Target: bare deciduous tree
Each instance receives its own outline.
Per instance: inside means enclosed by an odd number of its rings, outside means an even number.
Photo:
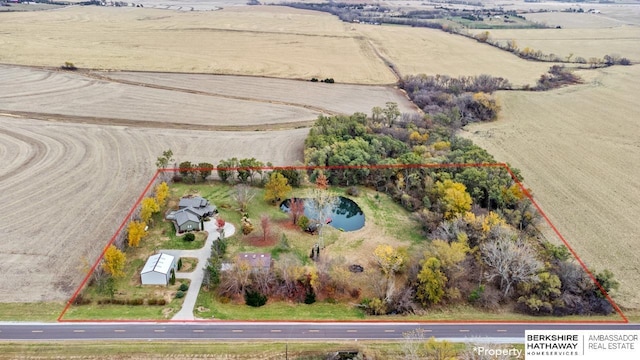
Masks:
[[[310,199],[309,204],[313,219],[317,222],[318,228],[318,241],[320,248],[324,249],[324,226],[330,221],[334,208],[339,204],[339,198],[333,194],[329,190],[315,189]]]
[[[239,208],[241,212],[246,212],[248,203],[255,197],[256,191],[251,187],[244,184],[239,184],[234,187],[234,192],[233,196],[234,200],[238,203]]]
[[[275,269],[274,269],[279,280],[279,287],[276,291],[283,296],[290,299],[295,297],[299,281],[305,275],[305,271],[299,258],[293,254],[289,253],[287,254],[281,254],[279,259],[275,264]]]
[[[275,277],[273,273],[270,269],[265,269],[261,268],[259,269],[254,269],[251,273],[251,288],[256,291],[262,294],[271,294],[273,286],[275,283]]]
[[[482,245],[481,249],[483,261],[490,269],[486,276],[487,280],[491,281],[497,278],[500,280],[500,287],[503,291],[503,296],[507,296],[516,283],[528,281],[535,281],[543,266],[542,262],[536,258],[536,252],[522,239],[513,240],[507,237],[501,236]]]
[[[270,232],[271,226],[269,217],[266,215],[262,215],[261,218],[261,225],[263,232],[263,242],[266,242],[270,234]]]
[[[236,260],[231,269],[224,271],[221,275],[220,285],[218,287],[219,295],[231,297],[243,294],[245,289],[250,285],[251,267],[246,261]]]
[[[304,214],[304,200],[296,198],[292,198],[290,202],[289,211],[290,216],[294,225],[296,225],[300,216]]]

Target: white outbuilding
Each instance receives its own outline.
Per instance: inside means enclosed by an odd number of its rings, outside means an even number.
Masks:
[[[171,273],[176,271],[177,265],[174,256],[163,253],[159,253],[149,257],[141,272],[141,283],[144,285],[167,285],[171,277]]]

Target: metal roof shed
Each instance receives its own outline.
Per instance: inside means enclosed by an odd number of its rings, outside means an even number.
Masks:
[[[149,257],[141,272],[141,281],[143,285],[167,285],[171,276],[171,270],[176,271],[176,264],[175,257],[171,255],[163,253],[159,253]]]

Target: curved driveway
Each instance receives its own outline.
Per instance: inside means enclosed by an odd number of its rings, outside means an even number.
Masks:
[[[195,250],[160,250],[160,252],[166,253],[175,256],[176,258],[185,257],[190,257],[197,258],[198,262],[196,268],[191,272],[176,272],[176,279],[190,279],[189,289],[186,294],[181,310],[174,315],[172,320],[194,320],[195,318],[193,314],[198,294],[202,284],[204,276],[204,267],[211,254],[211,248],[214,241],[218,240],[219,236],[218,228],[214,220],[204,222],[204,230],[208,232],[208,236],[203,247]],[[232,236],[235,232],[235,227],[229,223],[225,223],[224,229],[225,237]]]

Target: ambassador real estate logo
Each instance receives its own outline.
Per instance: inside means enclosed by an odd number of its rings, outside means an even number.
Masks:
[[[525,331],[525,359],[530,360],[542,359],[546,360],[561,359],[576,359],[585,360],[589,359],[600,360],[605,356],[609,357],[613,356],[618,360],[635,360],[640,359],[640,343],[639,339],[640,331],[636,330],[564,330],[560,331],[529,330]]]

